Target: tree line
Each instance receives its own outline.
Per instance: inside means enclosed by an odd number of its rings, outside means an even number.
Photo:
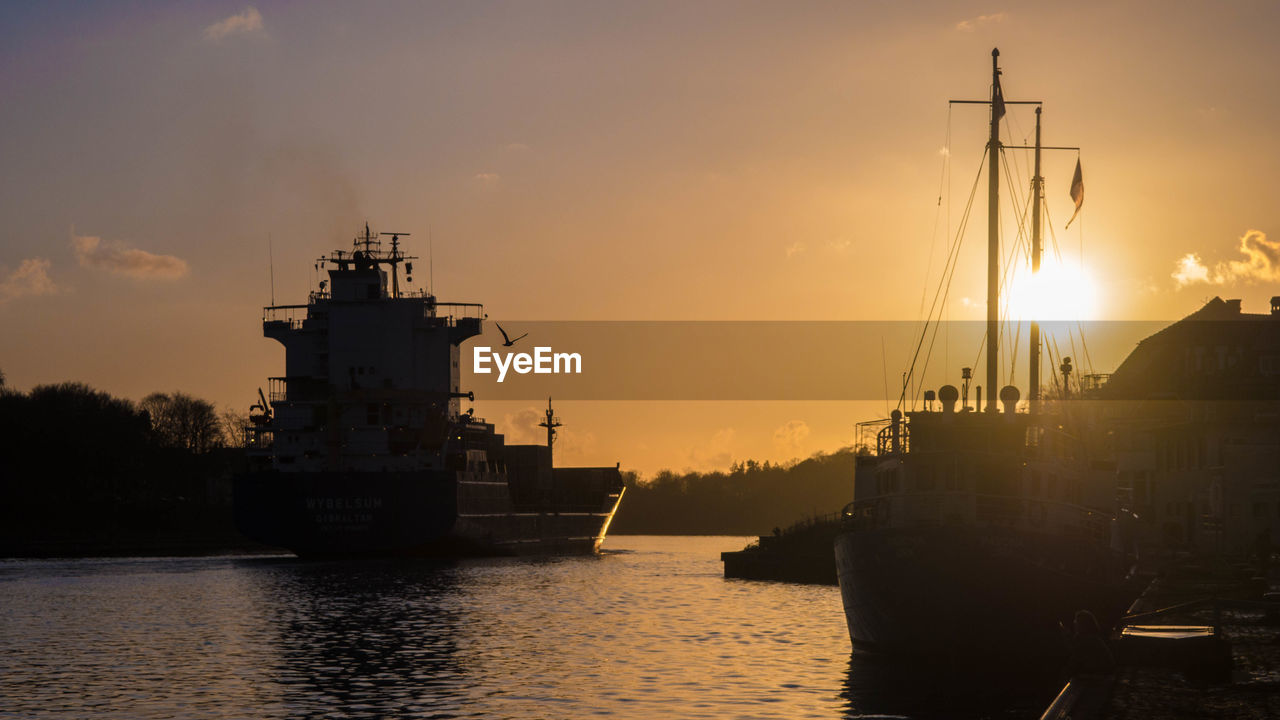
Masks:
[[[25,393],[6,388],[0,372],[0,556],[41,555],[81,555],[230,550],[252,546],[237,534],[231,522],[231,478],[244,467],[243,430],[248,414],[219,410],[210,402],[181,392],[153,393],[135,403],[75,382],[37,386]],[[677,473],[666,469],[649,478],[625,472],[626,494],[611,530],[622,534],[765,534],[803,519],[835,512],[851,500],[855,449],[845,448],[788,463],[741,461],[722,471]]]
[[[243,466],[242,435],[235,412],[219,413],[213,403],[182,393],[153,393],[137,403],[73,382],[35,386],[26,394],[5,387],[0,374],[0,556],[33,555],[82,555],[193,551],[244,546],[231,524],[231,477]]]
[[[647,480],[632,471],[624,474],[626,492],[610,531],[622,534],[707,534],[752,535],[768,534],[775,528],[784,528],[803,519],[837,512],[852,499],[854,466],[857,451],[850,447],[830,453],[818,453],[804,460],[781,464],[759,463],[753,460],[735,463],[726,471],[676,473],[665,469]]]

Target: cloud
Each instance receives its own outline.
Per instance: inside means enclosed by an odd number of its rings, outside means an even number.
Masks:
[[[172,280],[185,276],[189,269],[187,262],[175,256],[154,254],[143,250],[126,247],[119,243],[104,243],[99,236],[81,236],[72,234],[73,249],[81,266],[104,269],[116,274],[120,274],[138,278]]]
[[[52,263],[46,258],[29,258],[23,260],[15,270],[7,274],[0,273],[0,305],[12,299],[24,296],[39,296],[58,293],[58,288],[48,274]]]
[[[844,253],[850,250],[852,243],[849,239],[843,238],[831,239],[825,243],[828,250],[837,253]]]
[[[500,428],[506,437],[507,442],[514,444],[529,444],[541,442],[545,442],[545,429],[538,426],[545,414],[533,407],[527,407],[517,412],[505,414]]]
[[[255,7],[249,6],[239,13],[214,23],[204,28],[203,35],[206,40],[216,42],[233,35],[256,35],[265,36],[265,30],[261,14]]]
[[[736,431],[731,427],[718,429],[710,440],[688,450],[686,457],[689,464],[685,471],[698,470],[702,471],[727,469],[733,462],[732,449],[736,439]]]
[[[796,255],[804,252],[805,246],[799,242],[795,242],[785,248],[785,253],[787,258],[790,259]]]
[[[792,455],[800,454],[802,445],[810,433],[810,427],[803,420],[792,420],[775,429],[773,436],[774,444],[779,451]]]
[[[960,21],[955,26],[956,31],[971,32],[978,28],[986,25],[999,23],[1007,19],[1007,13],[1000,12],[983,15]]]
[[[530,406],[513,413],[504,414],[502,423],[497,428],[503,433],[507,443],[513,445],[522,445],[526,444],[545,445],[546,439],[546,428],[539,425],[545,418],[545,411]],[[557,460],[573,459],[581,461],[590,457],[597,447],[597,438],[592,431],[578,431],[568,428],[561,428],[556,431],[554,448]]]
[[[1262,231],[1250,229],[1241,237],[1237,249],[1244,259],[1220,262],[1211,268],[1205,264],[1197,253],[1188,253],[1178,260],[1171,276],[1180,288],[1196,284],[1223,285],[1231,283],[1280,282],[1280,240],[1270,240]]]
[[[1210,279],[1210,270],[1202,262],[1198,254],[1194,253],[1188,253],[1178,260],[1172,276],[1180,288],[1193,284],[1199,283],[1220,284],[1220,280]]]
[[[481,172],[474,175],[473,179],[485,185],[492,185],[497,183],[500,179],[500,175],[496,173],[486,172]]]
[[[554,444],[556,456],[564,461],[573,458],[580,462],[591,456],[595,451],[597,442],[595,434],[590,431],[581,432],[562,428],[557,431]],[[538,428],[544,430],[543,441],[545,443],[545,429]]]
[[[1269,240],[1262,231],[1248,230],[1240,240],[1240,252],[1246,256],[1246,260],[1230,262],[1230,269],[1238,277],[1246,277],[1263,282],[1280,281],[1280,240]]]

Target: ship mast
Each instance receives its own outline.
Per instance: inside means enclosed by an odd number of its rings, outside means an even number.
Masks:
[[[547,447],[550,453],[557,431],[555,429],[562,426],[558,417],[554,416],[550,397],[548,397],[548,405],[545,414],[545,420],[538,425],[547,429]]]
[[[1004,103],[1000,86],[998,62],[999,50],[992,49],[992,68],[990,138],[988,146],[989,168],[988,209],[988,259],[986,376],[987,380],[988,402],[986,408],[987,412],[995,412],[997,407],[998,365],[999,297],[999,156],[1001,145],[999,135],[999,122],[1004,113]]]
[[[1036,119],[1034,161],[1034,174],[1032,180],[1032,200],[1033,206],[1031,248],[1031,267],[1033,282],[1040,269],[1042,250],[1041,225],[1041,206],[1043,195],[1043,178],[1041,174],[1041,106],[1035,109]],[[1038,318],[1032,316],[1030,329],[1029,368],[1029,411],[1033,415],[1038,414],[1040,401],[1040,357],[1041,345]]]

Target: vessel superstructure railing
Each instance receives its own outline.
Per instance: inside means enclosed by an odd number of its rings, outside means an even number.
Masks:
[[[938,489],[905,493],[886,493],[848,503],[842,510],[842,521],[847,529],[866,530],[889,527],[929,527],[953,525],[979,525],[1059,532],[1095,542],[1110,541],[1113,515],[1095,508],[1067,501],[1017,495],[989,494],[963,490]]]
[[[311,305],[307,304],[301,305],[294,304],[290,305],[277,305],[263,307],[262,323],[281,323],[288,324],[291,329],[301,329],[304,320],[308,319],[307,315]]]
[[[483,303],[442,302],[429,295],[402,294],[400,298],[421,298],[425,299],[423,313],[425,317],[437,317],[443,319],[450,319],[455,322],[460,319],[483,319],[485,316]],[[317,303],[263,306],[262,323],[286,323],[292,329],[301,329],[305,320],[314,319],[314,314],[318,309]],[[443,315],[439,311],[442,307],[448,311]]]

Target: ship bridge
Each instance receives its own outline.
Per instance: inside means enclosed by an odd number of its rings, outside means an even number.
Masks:
[[[338,250],[316,261],[316,270],[326,270],[328,278],[310,293],[306,304],[265,306],[262,319],[264,336],[279,341],[285,348],[285,374],[269,379],[269,422],[254,425],[255,445],[268,454],[279,469],[312,469],[350,466],[360,458],[378,458],[380,463],[405,464],[411,451],[442,447],[451,427],[462,419],[460,400],[470,396],[460,390],[460,345],[481,333],[485,310],[480,303],[441,302],[427,290],[411,290],[413,257],[401,253],[400,237],[408,233],[392,233],[387,248],[367,226],[349,251]]]

